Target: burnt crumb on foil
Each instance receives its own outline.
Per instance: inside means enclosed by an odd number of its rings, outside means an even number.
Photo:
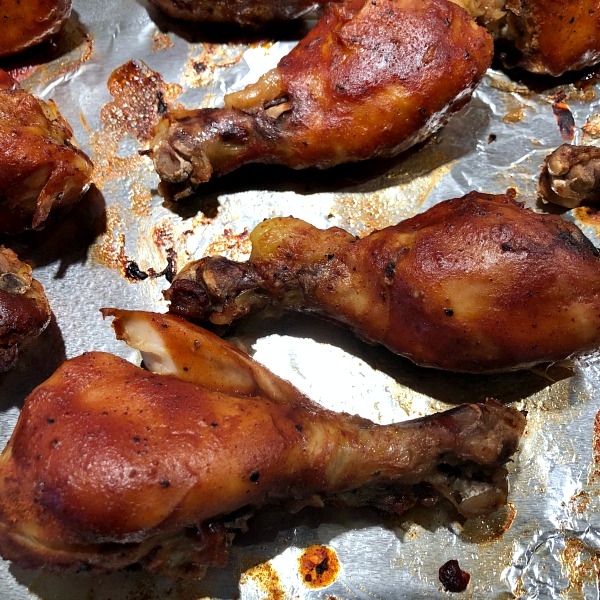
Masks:
[[[131,260],[126,262],[125,267],[125,274],[129,279],[141,281],[150,278],[154,279],[164,276],[168,283],[172,283],[174,279],[176,271],[176,252],[171,248],[167,250],[167,265],[163,270],[158,272],[151,268],[146,271],[141,270],[136,261]]]
[[[448,560],[439,570],[439,579],[446,591],[453,592],[463,592],[467,587],[470,580],[470,574],[467,572],[461,569],[457,560]]]

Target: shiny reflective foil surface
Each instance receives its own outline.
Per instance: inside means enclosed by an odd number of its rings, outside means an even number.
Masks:
[[[422,211],[438,202],[475,189],[493,194],[516,188],[519,199],[534,209],[559,211],[536,201],[537,178],[545,156],[566,140],[552,105],[561,100],[574,117],[574,143],[600,144],[600,87],[595,78],[549,81],[490,70],[469,104],[427,142],[397,158],[339,167],[325,172],[295,172],[277,167],[249,166],[207,185],[196,199],[173,206],[163,201],[156,192],[158,181],[149,159],[141,153],[163,103],[170,105],[218,106],[224,94],[254,81],[290,49],[311,24],[284,26],[244,37],[227,27],[181,25],[168,22],[141,0],[74,0],[74,14],[54,43],[1,63],[30,91],[55,102],[74,129],[77,141],[95,162],[94,185],[77,209],[56,225],[44,231],[6,242],[32,265],[48,296],[55,317],[46,332],[23,354],[16,368],[0,377],[0,442],[6,444],[26,395],[67,358],[92,350],[105,350],[139,363],[139,356],[114,339],[109,322],[102,321],[100,307],[165,311],[166,267],[181,268],[188,260],[215,253],[242,260],[250,253],[248,234],[262,218],[291,214],[321,227],[341,226],[361,236]],[[250,320],[233,329],[233,340],[276,373],[325,406],[388,422],[431,413],[461,402],[498,398],[528,412],[528,426],[520,449],[509,466],[511,488],[508,507],[485,519],[461,521],[444,505],[432,510],[415,509],[398,519],[371,510],[305,509],[295,516],[276,509],[261,511],[250,522],[250,532],[236,536],[228,568],[211,570],[203,581],[178,581],[134,571],[104,576],[55,576],[0,563],[0,598],[19,600],[36,597],[46,600],[259,599],[381,599],[449,597],[437,577],[441,566],[454,559],[471,578],[460,598],[597,598],[600,556],[600,355],[538,371],[488,376],[466,376],[420,369],[380,348],[369,346],[334,326],[305,317],[287,316],[278,320]],[[566,212],[598,246],[600,213],[583,208]]]

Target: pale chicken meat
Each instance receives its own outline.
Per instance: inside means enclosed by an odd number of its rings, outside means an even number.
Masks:
[[[466,103],[490,64],[493,50],[490,35],[473,21],[465,11],[446,0],[380,0],[373,2],[350,0],[344,3],[327,5],[324,16],[304,39],[270,71],[253,84],[238,92],[226,95],[223,108],[193,110],[171,109],[155,128],[155,135],[148,149],[161,180],[159,191],[166,197],[177,199],[190,195],[199,184],[253,162],[280,164],[296,169],[315,167],[322,169],[375,157],[393,156],[424,140],[443,125],[452,114]]]
[[[93,168],[92,162],[85,153],[76,146],[71,127],[63,117],[53,101],[43,101],[23,89],[5,72],[0,69],[0,233],[14,234],[43,226],[51,214],[64,212],[78,202],[90,184]]]
[[[0,21],[2,25],[2,36],[0,36],[0,57],[14,54],[32,46],[39,44],[58,32],[63,24],[70,16],[72,5],[71,0],[0,0]]]
[[[8,248],[0,246],[0,373],[6,371],[16,363],[20,350],[42,333],[49,323],[51,318],[51,310],[42,286],[32,275],[32,270],[29,265],[21,261],[15,253]]]
[[[319,505],[322,501],[343,502],[348,491],[362,489],[353,499],[400,513],[422,496],[440,492],[467,516],[486,514],[506,503],[506,462],[516,450],[526,422],[521,412],[494,402],[461,406],[439,414],[391,425],[377,425],[365,419],[324,409],[220,339],[174,316],[110,310],[120,336],[141,348],[146,361],[164,374],[153,374],[112,355],[93,352],[70,360],[27,398],[13,434],[0,459],[0,554],[22,566],[55,570],[112,571],[135,563],[157,573],[198,577],[211,565],[222,565],[227,559],[227,546],[242,516],[263,505]]]
[[[464,197],[442,202],[419,215],[359,239],[338,227],[322,230],[293,217],[266,219],[251,232],[252,252],[247,262],[235,262],[215,255],[189,263],[176,276],[166,294],[172,312],[194,319],[221,325],[268,307],[306,312],[343,324],[366,340],[382,344],[419,365],[463,372],[509,371],[566,359],[577,353],[589,351],[600,345],[600,253],[576,226],[555,215],[539,214],[523,207],[510,196],[472,192]]]

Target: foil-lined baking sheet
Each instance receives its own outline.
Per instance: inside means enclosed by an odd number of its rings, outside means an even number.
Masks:
[[[469,104],[427,142],[397,158],[339,167],[325,172],[296,172],[272,166],[249,166],[205,186],[197,198],[173,206],[160,198],[150,160],[141,153],[162,103],[190,106],[218,106],[224,93],[242,88],[276,64],[310,25],[295,25],[243,36],[227,27],[170,24],[144,2],[74,0],[74,13],[61,34],[42,49],[2,61],[29,91],[54,100],[75,130],[76,139],[95,162],[95,184],[79,206],[56,227],[6,242],[35,267],[54,311],[51,326],[23,355],[16,369],[0,377],[0,443],[7,442],[26,394],[53,372],[63,360],[89,350],[105,350],[139,363],[139,356],[116,340],[98,308],[109,307],[167,310],[161,293],[168,285],[164,269],[179,268],[190,259],[216,253],[243,260],[250,253],[248,234],[262,218],[290,214],[322,227],[337,225],[362,235],[425,210],[436,202],[477,190],[496,194],[514,187],[520,199],[536,210],[560,210],[537,202],[537,179],[544,157],[563,142],[600,144],[600,88],[594,76],[553,82],[490,70]],[[334,326],[302,316],[286,316],[280,320],[249,321],[236,327],[232,336],[257,359],[327,407],[361,414],[378,422],[391,422],[444,409],[458,403],[494,397],[528,411],[528,426],[519,451],[510,465],[510,505],[490,517],[463,522],[443,506],[430,510],[418,508],[397,519],[369,510],[305,509],[294,516],[275,509],[259,512],[250,523],[250,531],[235,538],[228,568],[210,570],[203,581],[178,581],[134,571],[103,576],[55,576],[0,563],[0,599],[20,600],[37,596],[45,600],[232,599],[358,599],[439,598],[448,596],[437,577],[440,566],[454,558],[472,576],[462,598],[599,598],[600,540],[600,356],[594,355],[539,371],[504,375],[468,376],[420,369],[380,348],[369,346]],[[565,213],[598,245],[600,213],[582,207]],[[326,552],[328,571],[319,581],[308,582],[301,558]],[[565,104],[576,125],[572,134],[562,126],[557,103]]]

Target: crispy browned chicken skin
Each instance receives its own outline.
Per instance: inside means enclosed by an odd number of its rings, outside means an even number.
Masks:
[[[576,70],[596,64],[600,59],[600,3],[595,0],[451,0],[467,10],[470,14],[491,31],[496,39],[506,43],[514,50],[510,58],[510,65],[524,68],[533,72],[558,76],[570,70]],[[268,21],[298,18],[328,4],[328,0],[285,0],[269,2],[257,2],[249,0],[150,0],[170,16],[191,21],[210,21],[233,22],[245,25],[257,25]]]
[[[214,22],[237,23],[241,25],[255,25],[268,22],[295,19],[311,14],[318,8],[325,4],[325,0],[265,0],[258,2],[254,0],[149,0],[155,5],[171,17],[183,20],[199,22]]]
[[[195,186],[251,162],[276,163],[299,169],[309,167],[327,168],[342,163],[382,156],[392,156],[423,140],[440,127],[454,111],[465,104],[488,67],[492,56],[492,38],[460,8],[446,0],[380,0],[373,2],[350,0],[344,3],[328,5],[324,16],[307,36],[284,58],[255,84],[225,97],[225,108],[193,110],[172,110],[157,126],[150,150],[156,169],[162,180],[161,192],[176,199],[190,194]]]
[[[14,365],[18,357],[19,350],[31,340],[43,332],[50,320],[51,314],[49,305],[41,284],[32,277],[32,270],[30,266],[20,261],[15,253],[10,249],[0,246],[0,372],[5,371]]]
[[[527,368],[539,363],[558,361],[600,345],[600,253],[576,226],[555,215],[537,214],[504,195],[494,196],[473,192],[464,197],[440,203],[423,213],[358,240],[340,228],[321,230],[292,217],[265,220],[251,232],[252,252],[248,262],[237,263],[220,257],[206,257],[183,268],[165,295],[171,302],[170,311],[191,318],[225,324],[268,305],[316,314],[350,327],[362,338],[382,344],[420,365],[465,372],[503,371]]]
[[[21,566],[65,570],[113,570],[138,562],[156,572],[199,577],[208,565],[226,561],[226,532],[235,526],[228,515],[240,509],[290,501],[296,507],[319,503],[323,497],[343,501],[345,491],[363,488],[359,500],[401,513],[417,485],[443,490],[466,516],[488,513],[506,502],[506,472],[503,465],[516,449],[526,421],[519,411],[494,403],[467,405],[436,415],[384,427],[359,417],[332,412],[314,404],[292,387],[223,341],[173,316],[107,311],[117,316],[119,333],[131,343],[145,347],[156,362],[167,364],[161,371],[184,373],[187,382],[169,375],[152,374],[107,353],[89,353],[69,361],[27,398],[12,438],[0,458],[0,553]]]
[[[600,61],[600,2],[596,0],[492,0],[484,2],[477,0],[452,0],[465,7],[469,12],[492,31],[496,39],[507,42],[516,52],[509,60],[513,66],[519,66],[532,72],[557,76],[571,70],[576,70],[596,64]]]
[[[40,227],[52,212],[62,210],[77,202],[90,183],[93,168],[90,159],[76,147],[71,128],[52,101],[45,102],[24,90],[5,72],[0,69],[0,233],[16,234],[28,229]]]
[[[64,21],[69,17],[71,10],[71,0],[0,0],[0,21],[2,25],[2,34],[0,38],[0,57],[13,54],[40,43],[59,31]]]

